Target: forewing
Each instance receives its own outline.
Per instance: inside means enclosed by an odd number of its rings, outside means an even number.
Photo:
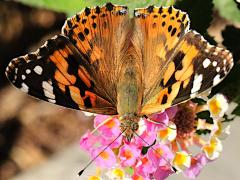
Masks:
[[[110,102],[102,97],[101,94],[96,93],[95,89],[97,85],[91,76],[92,72],[89,68],[89,63],[83,56],[66,37],[59,35],[52,39],[48,40],[44,46],[34,53],[19,57],[12,60],[7,68],[6,73],[8,78],[16,87],[29,94],[37,98],[56,104],[70,108],[83,110],[96,113],[105,114],[116,114],[116,109]]]
[[[68,20],[63,28],[63,33],[68,36],[70,40],[75,46],[89,61],[90,66],[89,67],[92,73],[92,76],[96,82],[96,83],[102,85],[96,88],[96,92],[99,92],[107,99],[113,104],[117,104],[117,94],[116,85],[117,83],[124,54],[123,52],[126,51],[126,47],[128,46],[129,38],[128,38],[130,27],[130,19],[128,16],[128,12],[127,7],[123,6],[115,6],[109,2],[105,6],[93,8],[94,9],[87,8],[79,14]]]
[[[149,6],[148,8],[142,9],[136,9],[134,12],[134,24],[133,41],[135,46],[138,47],[138,52],[142,55],[142,59],[140,59],[143,63],[143,70],[144,86],[145,88],[144,93],[144,103],[147,101],[156,93],[162,88],[160,85],[164,71],[167,67],[171,60],[170,57],[173,52],[186,31],[188,31],[189,21],[187,14],[183,12],[172,7],[159,7]]]
[[[226,76],[233,66],[233,60],[230,52],[221,48],[212,46],[206,42],[202,36],[195,32],[188,30],[189,22],[187,14],[171,7],[161,7],[159,8],[151,6],[145,9],[139,9],[135,11],[135,34],[134,39],[135,44],[140,44],[141,41],[144,42],[142,46],[139,50],[142,54],[143,59],[144,79],[145,85],[144,98],[142,106],[141,114],[150,114],[159,112],[171,106],[195,97],[199,94],[218,84]]]
[[[130,25],[130,21],[128,15],[127,7],[123,6],[115,6],[108,2],[104,7],[87,8],[82,12],[67,20],[62,30],[63,34],[51,40],[38,52],[14,59],[9,66],[6,73],[9,78],[17,87],[34,96],[47,101],[64,106],[76,109],[80,109],[95,113],[106,114],[117,114],[116,106],[117,102],[117,94],[116,85],[119,75],[120,68],[124,54],[123,51],[126,51],[126,41]]]

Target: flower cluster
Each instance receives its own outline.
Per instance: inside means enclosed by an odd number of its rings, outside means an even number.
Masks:
[[[207,163],[216,159],[220,154],[222,150],[222,142],[219,140],[229,133],[229,127],[223,123],[223,117],[228,108],[228,104],[225,97],[221,94],[217,94],[206,102],[202,99],[200,103],[196,101],[190,101],[170,108],[161,113],[152,115],[148,117],[141,118],[139,124],[139,129],[136,134],[130,142],[121,134],[120,123],[117,117],[112,117],[101,115],[97,115],[94,122],[95,131],[86,133],[81,139],[80,146],[94,158],[99,155],[95,160],[98,170],[95,176],[88,177],[90,180],[111,179],[122,179],[145,180],[152,179],[161,180],[167,178],[170,174],[181,172],[188,178],[196,178],[200,171]],[[190,150],[195,146],[194,152]]]

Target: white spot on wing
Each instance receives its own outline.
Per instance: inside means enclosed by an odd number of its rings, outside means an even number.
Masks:
[[[26,69],[26,74],[30,74],[31,72],[31,70],[30,69]]]
[[[49,82],[45,81],[42,82],[42,87],[47,90],[52,92],[53,91],[53,87],[52,84],[51,86]]]
[[[216,70],[218,72],[220,72],[220,67],[217,67]]]
[[[224,65],[226,65],[227,61],[225,58],[223,61]]]
[[[21,84],[22,87],[20,88],[23,92],[28,93],[29,89],[29,87],[24,83]]]
[[[18,68],[15,68],[15,74],[19,73],[18,72]]]
[[[217,61],[213,61],[212,65],[215,67],[217,66]]]
[[[8,66],[12,67],[11,66],[13,65],[11,61]]]
[[[55,104],[56,102],[56,100],[54,99],[48,99],[48,101]]]
[[[43,70],[41,66],[37,65],[37,67],[36,65],[34,69],[35,73],[37,73],[39,75],[41,75]]]
[[[26,76],[24,75],[21,76],[23,81],[24,80],[26,79]]]
[[[193,84],[193,88],[191,90],[191,94],[192,94],[199,91],[201,87],[203,78],[203,76],[204,75],[200,74],[201,75],[195,74]]]
[[[53,99],[52,100],[56,99],[55,98],[55,96],[53,92],[53,86],[50,84],[48,83],[50,82],[44,81],[43,80],[42,85],[44,93],[44,94],[47,98],[51,98],[47,100]]]
[[[206,68],[210,65],[211,61],[207,58],[203,61],[203,67]]]
[[[220,76],[218,73],[214,78],[213,81],[213,85],[215,86],[216,85],[221,81]]]
[[[222,48],[216,47],[216,52],[218,52],[222,51]]]

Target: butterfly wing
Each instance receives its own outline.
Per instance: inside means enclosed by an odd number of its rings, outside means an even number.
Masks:
[[[121,50],[124,46],[127,32],[126,28],[129,20],[127,16],[127,8],[123,6],[115,6],[108,3],[104,6],[91,9],[87,8],[82,12],[67,20],[62,30],[64,35],[60,35],[50,40],[37,52],[12,60],[7,69],[6,73],[10,81],[17,87],[31,95],[49,102],[75,109],[79,109],[100,114],[117,114],[116,105],[116,80],[121,53]]]
[[[68,20],[62,30],[65,35],[69,37],[70,40],[80,52],[82,52],[89,61],[90,66],[89,66],[92,76],[96,83],[102,85],[95,89],[97,92],[101,92],[101,94],[113,104],[117,104],[117,94],[116,85],[117,79],[119,75],[123,57],[124,54],[122,53],[126,47],[128,43],[128,32],[131,27],[130,24],[130,19],[128,16],[128,11],[127,7],[123,6],[116,6],[108,2],[105,6],[93,8],[94,9],[87,8],[79,14]]]
[[[134,44],[139,48],[138,51],[141,54],[143,63],[143,67],[144,87],[145,87],[144,94],[144,103],[150,99],[154,93],[156,93],[161,88],[160,84],[163,74],[164,70],[170,62],[170,56],[176,47],[182,37],[188,29],[189,24],[189,20],[187,14],[175,9],[171,7],[169,8],[149,6],[148,8],[142,9],[136,9],[134,12],[134,23],[135,25],[133,37]]]
[[[108,114],[116,114],[116,110],[112,104],[95,92],[94,88],[97,86],[91,78],[91,73],[88,68],[87,60],[79,52],[66,37],[59,35],[47,41],[45,45],[40,48],[37,52],[16,58],[12,60],[7,68],[6,73],[8,78],[16,87],[29,94],[40,99],[56,104],[64,106],[69,108],[85,110],[90,112]]]
[[[171,106],[188,100],[216,85],[228,74],[233,65],[233,60],[230,52],[221,48],[215,47],[210,45],[204,40],[202,36],[193,31],[188,31],[189,21],[187,14],[171,7],[161,7],[159,8],[151,6],[147,8],[135,10],[135,23],[138,31],[135,36],[135,42],[142,41],[144,46],[140,49],[143,57],[145,85],[144,99],[142,106],[141,114],[150,114],[159,112]],[[151,81],[151,85],[147,83]]]

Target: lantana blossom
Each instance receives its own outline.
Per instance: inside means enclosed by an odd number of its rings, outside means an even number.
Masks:
[[[139,124],[139,128],[130,142],[128,142],[119,127],[120,123],[117,116],[113,117],[102,115],[97,115],[94,121],[94,125],[95,129],[92,133],[88,131],[82,138],[79,145],[90,154],[92,158],[98,156],[94,162],[104,170],[101,174],[93,175],[88,178],[119,179],[147,180],[153,179],[160,180],[165,179],[172,174],[183,172],[184,176],[191,178],[196,178],[206,164],[218,158],[222,150],[221,138],[223,134],[229,134],[229,123],[226,127],[223,117],[227,110],[227,101],[223,95],[217,95],[207,101],[205,105],[190,101],[170,108],[160,113],[140,118]],[[197,151],[191,152],[193,145]],[[107,148],[103,151],[106,146]]]

